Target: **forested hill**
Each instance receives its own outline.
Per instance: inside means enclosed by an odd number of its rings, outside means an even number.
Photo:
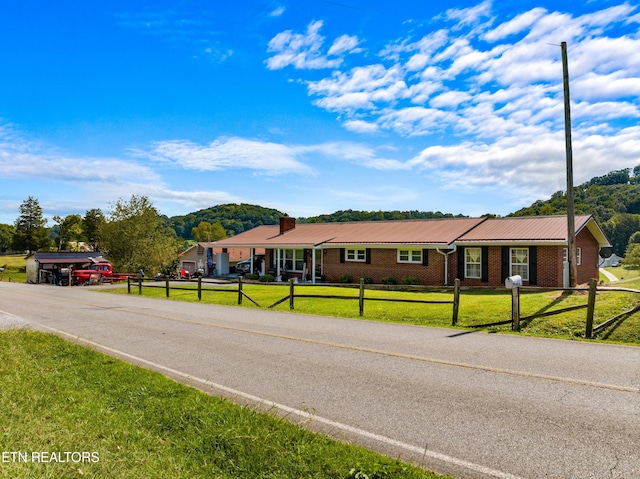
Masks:
[[[640,214],[640,177],[630,175],[628,169],[611,172],[606,175],[594,178],[574,188],[574,194],[575,210],[577,214],[592,213],[599,223],[604,223],[618,213],[625,213]],[[562,214],[566,214],[566,195],[564,191],[558,191],[552,195],[549,200],[538,200],[528,207],[520,209],[508,216],[528,216]]]
[[[454,214],[437,212],[412,210],[410,211],[370,211],[341,210],[330,214],[325,214],[317,216],[305,218],[299,218],[297,222],[304,223],[346,222],[363,221],[405,220],[408,219],[433,219],[444,218],[465,217],[461,215],[454,216]]]
[[[224,229],[228,237],[261,225],[274,225],[279,223],[279,218],[287,215],[277,210],[260,206],[247,204],[225,204],[215,206],[184,215],[168,218],[169,225],[175,230],[178,237],[189,240],[193,239],[192,229],[204,222],[212,225],[219,223]],[[305,218],[297,218],[297,223],[307,223],[369,221],[443,218],[464,217],[460,215],[455,216],[447,213],[414,210],[410,211],[366,211],[342,210],[334,213]]]
[[[220,223],[228,236],[232,236],[261,225],[273,225],[279,223],[279,218],[286,215],[275,209],[268,208],[242,203],[244,204],[230,204],[218,205],[181,216],[176,216],[169,218],[169,224],[176,232],[177,236],[186,239],[193,239],[192,232],[193,228],[204,222],[212,224]]]
[[[631,237],[636,231],[640,231],[640,165],[632,169],[626,169],[613,171],[604,176],[596,177],[574,188],[575,214],[592,214],[607,235],[614,248],[616,254],[623,256]],[[528,207],[521,209],[507,216],[530,216],[566,214],[566,195],[564,191],[558,191],[547,200],[538,200]]]

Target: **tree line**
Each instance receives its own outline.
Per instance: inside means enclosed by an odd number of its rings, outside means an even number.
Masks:
[[[133,195],[129,201],[119,200],[114,204],[110,216],[106,217],[100,209],[87,210],[84,216],[74,214],[63,217],[53,216],[55,224],[50,228],[37,198],[29,196],[19,207],[19,215],[13,225],[0,225],[0,250],[5,251],[11,249],[18,251],[59,251],[78,250],[80,244],[84,243],[89,249],[102,252],[112,263],[115,269],[122,272],[133,272],[141,269],[153,272],[170,272],[175,270],[177,266],[176,254],[181,243],[179,239],[147,197]]]

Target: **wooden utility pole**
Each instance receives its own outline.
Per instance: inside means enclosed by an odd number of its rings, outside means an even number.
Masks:
[[[563,71],[565,124],[565,138],[566,152],[567,210],[568,242],[567,256],[569,271],[569,287],[575,287],[577,283],[576,247],[575,234],[575,214],[574,199],[573,176],[572,146],[571,143],[571,123],[570,106],[569,83],[567,52],[567,42],[561,42]]]

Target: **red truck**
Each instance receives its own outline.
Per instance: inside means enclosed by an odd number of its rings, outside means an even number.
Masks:
[[[93,264],[87,269],[80,269],[72,271],[72,284],[77,285],[82,285],[95,284],[103,282],[110,282],[122,280],[125,280],[129,277],[136,278],[136,274],[124,274],[114,273],[111,264],[106,262],[98,262],[100,263]]]

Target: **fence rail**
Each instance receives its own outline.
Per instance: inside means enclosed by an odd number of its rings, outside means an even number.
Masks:
[[[589,284],[589,288],[558,288],[516,287],[511,290],[511,318],[507,320],[484,324],[468,325],[473,329],[510,324],[513,331],[520,331],[522,322],[544,317],[548,317],[568,312],[586,309],[585,326],[585,337],[591,339],[598,333],[615,323],[635,313],[640,311],[640,304],[597,325],[593,325],[597,292],[618,291],[640,294],[640,290],[624,288],[597,288],[597,282],[594,278]],[[365,303],[369,301],[410,303],[417,304],[448,304],[452,305],[451,318],[451,326],[456,326],[458,322],[461,292],[460,281],[456,279],[453,288],[449,287],[445,289],[452,292],[452,300],[428,300],[405,298],[388,298],[365,296],[366,289],[363,278],[358,285],[354,285],[359,288],[358,295],[320,294],[300,293],[297,287],[308,287],[308,285],[297,285],[293,279],[289,281],[289,291],[287,295],[267,307],[271,309],[289,300],[289,310],[295,310],[295,300],[299,298],[333,299],[358,301],[359,309],[359,317],[364,315]],[[545,311],[525,316],[521,315],[520,297],[522,292],[542,292],[544,291],[588,291],[588,296],[586,304],[575,305],[550,311]],[[203,282],[200,276],[197,281],[197,290],[198,300],[202,299],[202,292],[216,292],[237,294],[237,302],[240,306],[245,298],[257,306],[262,307],[259,303],[248,295],[243,289],[244,282],[240,276],[236,288],[224,287],[202,287]],[[156,280],[145,280],[139,277],[137,281],[127,280],[128,293],[131,294],[132,286],[137,286],[140,296],[143,288],[164,288],[168,299],[171,290],[195,291],[193,287],[183,287],[170,284],[170,280],[166,279],[163,285]],[[421,291],[432,289],[443,291],[443,287],[435,288],[427,288],[421,287]],[[469,291],[474,288],[464,288]]]

